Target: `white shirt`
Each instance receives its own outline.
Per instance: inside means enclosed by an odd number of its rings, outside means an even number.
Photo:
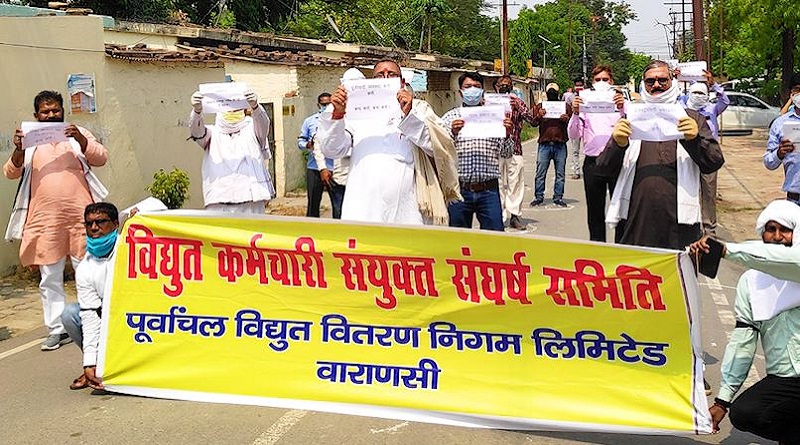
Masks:
[[[106,281],[113,273],[115,252],[111,253],[108,257],[98,258],[87,252],[84,258],[77,267],[75,274],[78,301],[80,308],[81,325],[83,336],[83,366],[95,366],[97,362],[98,347],[99,343],[101,322],[99,311],[107,292]]]
[[[241,130],[233,133],[223,132],[217,125],[205,126],[202,115],[192,111],[189,124],[192,137],[205,151],[202,168],[204,202],[206,206],[213,204],[235,204],[270,200],[274,195],[274,189],[265,163],[272,157],[268,147],[269,117],[261,106],[258,106],[241,126]]]
[[[333,120],[331,111],[322,112],[318,124],[316,140],[324,156],[335,159],[350,155],[350,169],[342,211],[342,220],[387,223],[423,225],[423,220],[419,208],[415,190],[414,163],[413,149],[416,145],[432,156],[430,135],[424,120],[414,107],[406,117],[399,115],[387,122],[361,121],[348,123],[346,118]]]

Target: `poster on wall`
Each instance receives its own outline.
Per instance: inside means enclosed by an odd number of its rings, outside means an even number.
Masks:
[[[70,103],[69,108],[71,114],[90,113],[96,113],[95,77],[93,73],[89,74],[74,73],[68,75],[67,84],[67,89]]]

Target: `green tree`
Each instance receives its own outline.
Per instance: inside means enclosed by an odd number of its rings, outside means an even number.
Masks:
[[[140,21],[153,22],[161,22],[166,20],[175,8],[173,0],[79,0],[72,3],[72,6],[92,9],[96,14],[110,15],[116,18]]]
[[[639,53],[632,53],[628,66],[628,70],[630,78],[634,79],[634,86],[638,89],[640,81],[642,77],[644,69],[651,61],[651,57],[647,55]]]

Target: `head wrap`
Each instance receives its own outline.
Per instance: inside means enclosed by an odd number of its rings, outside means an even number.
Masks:
[[[246,116],[240,121],[236,123],[230,123],[225,120],[223,116],[223,112],[216,113],[215,126],[224,134],[231,134],[239,132],[252,122],[252,117]]]
[[[756,231],[759,237],[763,235],[766,224],[770,221],[774,221],[785,227],[793,230],[793,247],[800,247],[800,206],[790,201],[784,200],[777,200],[770,203],[761,213],[757,219],[756,227]]]

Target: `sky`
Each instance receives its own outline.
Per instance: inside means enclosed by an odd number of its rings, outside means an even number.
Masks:
[[[626,0],[639,18],[622,29],[627,38],[627,47],[633,51],[664,59],[670,58],[664,27],[657,24],[656,21],[663,23],[669,23],[669,6],[664,5],[664,2],[677,3],[677,0]],[[545,3],[550,0],[508,0],[509,5],[509,19],[515,18],[523,5],[531,9],[534,5]],[[495,14],[499,15],[499,7],[494,8]],[[493,0],[492,3],[500,4],[500,0]],[[680,6],[673,6],[679,9]]]

